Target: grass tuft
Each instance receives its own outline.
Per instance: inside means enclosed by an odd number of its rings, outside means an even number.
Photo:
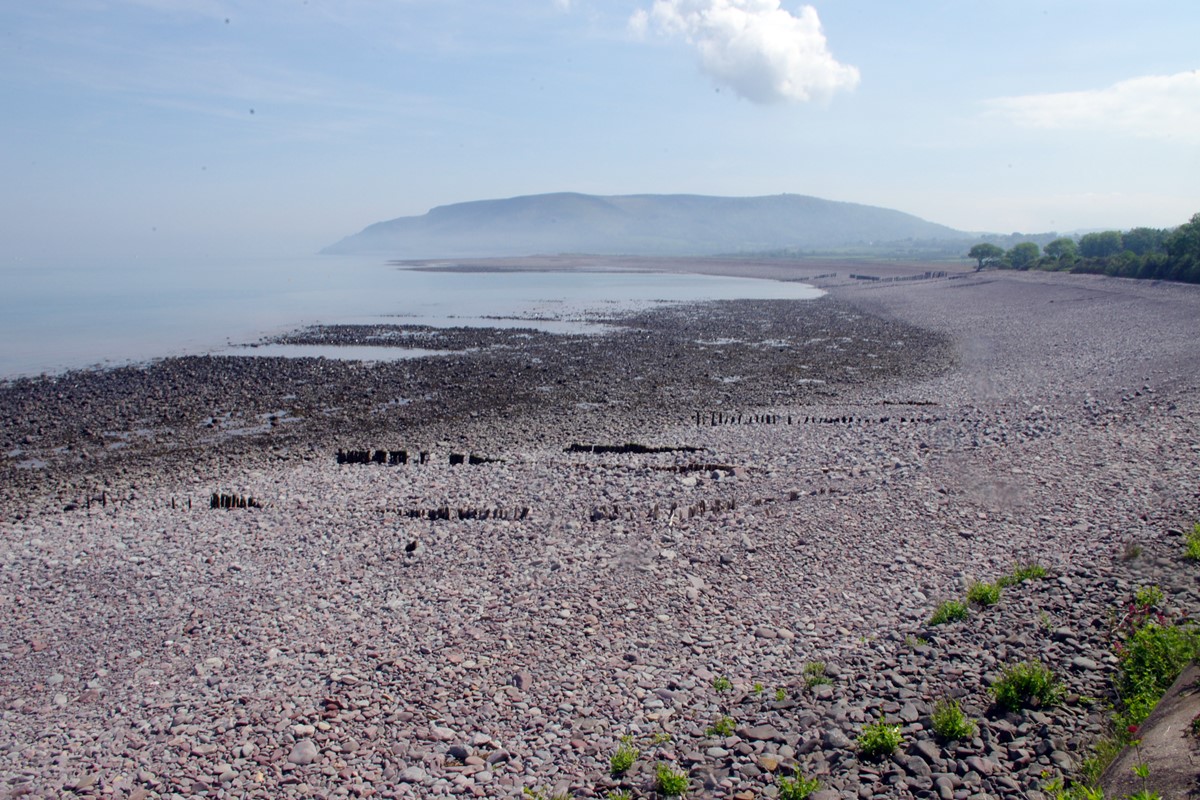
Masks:
[[[1004,668],[1000,678],[992,685],[991,690],[997,705],[1006,710],[1015,711],[1025,707],[1046,707],[1054,705],[1060,701],[1064,692],[1061,684],[1049,668],[1036,661],[1028,661],[1022,663],[1012,664]]]
[[[655,790],[667,797],[681,797],[686,794],[688,787],[688,779],[686,773],[675,769],[665,762],[661,762],[656,766],[655,781]]]
[[[617,749],[610,758],[610,773],[614,776],[622,774],[629,770],[640,755],[640,751],[634,746],[632,737],[626,736],[621,738]]]
[[[946,698],[937,702],[932,715],[932,723],[935,734],[944,740],[951,741],[973,737],[977,730],[975,723],[968,719],[961,709],[957,700]]]
[[[1049,574],[1046,568],[1032,561],[1031,563],[1023,565],[1018,564],[1014,566],[1013,572],[1008,575],[1000,577],[997,581],[997,585],[1003,588],[1020,584],[1028,580],[1038,580],[1043,579]]]
[[[1001,593],[1001,589],[999,585],[994,583],[989,583],[976,581],[969,586],[967,593],[966,598],[969,603],[974,603],[985,607],[993,605],[999,601]]]
[[[942,602],[935,610],[930,619],[928,624],[935,625],[944,624],[953,621],[958,621],[966,619],[969,614],[968,607],[964,603],[954,600],[948,600]]]
[[[733,719],[728,716],[722,716],[706,729],[706,734],[712,736],[729,737],[735,732],[735,724]]]
[[[1196,523],[1191,531],[1185,535],[1184,543],[1185,547],[1184,552],[1184,559],[1191,561],[1200,561],[1200,523]]]
[[[806,663],[803,670],[804,680],[806,688],[811,688],[818,685],[827,685],[833,682],[826,674],[826,666],[825,662],[817,661]]]
[[[808,778],[801,774],[798,768],[793,778],[784,777],[779,780],[779,791],[778,796],[779,800],[804,800],[821,787],[820,781],[815,778]]]

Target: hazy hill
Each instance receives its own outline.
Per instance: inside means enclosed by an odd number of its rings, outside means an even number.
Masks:
[[[968,240],[968,234],[894,210],[791,194],[741,198],[688,195],[597,196],[573,193],[557,193],[461,203],[437,207],[422,216],[404,217],[374,224],[322,251],[335,254],[380,254],[398,258],[488,256],[570,253],[654,255],[693,255],[758,252],[786,249],[831,250],[922,240]]]

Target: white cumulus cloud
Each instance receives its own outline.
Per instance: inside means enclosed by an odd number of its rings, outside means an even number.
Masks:
[[[780,6],[779,0],[655,0],[651,8],[637,10],[630,19],[630,28],[642,36],[652,29],[666,35],[683,37],[697,50],[703,72],[753,102],[806,101],[856,87],[861,76],[855,67],[839,63],[830,52],[816,10],[804,5],[796,16]]]
[[[1171,75],[1140,77],[1122,81],[1101,89],[997,98],[986,102],[990,113],[1008,119],[1021,126],[1038,129],[1077,130],[1093,132],[1114,132],[1147,138],[1172,140],[1182,142],[1200,142],[1200,69]]]

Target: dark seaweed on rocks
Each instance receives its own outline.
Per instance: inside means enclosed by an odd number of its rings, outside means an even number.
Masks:
[[[579,441],[595,435],[595,419],[602,418],[605,430],[631,436],[646,425],[657,426],[690,418],[697,407],[799,403],[836,397],[847,388],[936,374],[950,362],[950,347],[944,337],[824,298],[818,301],[732,301],[671,307],[607,320],[615,327],[608,335],[563,335],[495,329],[416,329],[424,338],[420,347],[464,350],[455,355],[368,364],[330,359],[213,356],[170,358],[149,364],[0,383],[0,453],[16,453],[0,462],[5,488],[23,492],[55,475],[81,486],[116,465],[145,465],[160,469],[190,469],[197,463],[216,465],[229,458],[270,459],[286,448],[289,455],[325,448],[330,441],[403,439],[416,445],[454,439],[458,428],[487,422],[493,449],[541,439],[547,434],[539,418],[551,420],[555,433]],[[330,326],[283,337],[289,343],[349,344],[380,343],[381,327]],[[18,466],[36,457],[47,465],[35,471]]]

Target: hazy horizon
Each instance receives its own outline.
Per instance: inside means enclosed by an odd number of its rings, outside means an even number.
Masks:
[[[960,230],[1028,233],[1183,224],[1200,209],[1194,186],[1200,165],[1200,61],[1193,52],[1200,7],[1190,2],[1056,4],[1015,1],[962,4],[845,0],[804,5],[767,0],[514,0],[481,8],[458,1],[251,3],[240,0],[52,0],[0,8],[0,86],[8,122],[0,134],[0,160],[6,179],[0,200],[5,262],[94,255],[126,257],[308,254],[377,222],[460,202],[564,191],[609,195],[682,193],[737,197],[790,193],[891,208]]]

